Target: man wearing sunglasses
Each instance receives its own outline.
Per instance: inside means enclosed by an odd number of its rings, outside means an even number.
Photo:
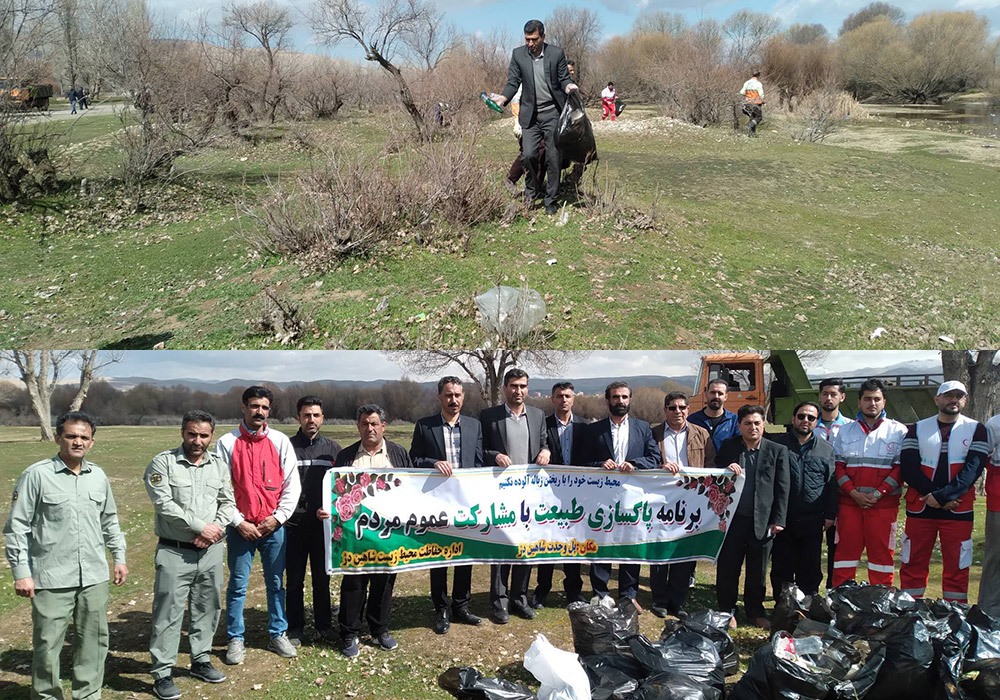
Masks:
[[[666,394],[664,401],[665,422],[652,427],[653,439],[660,447],[662,463],[661,467],[672,474],[677,474],[681,469],[690,467],[697,468],[714,465],[716,454],[715,446],[707,430],[688,421],[689,405],[688,397],[682,391]],[[653,600],[652,613],[661,618],[667,615],[680,616],[695,573],[696,561],[664,565],[651,565],[650,578]]]
[[[773,595],[777,601],[785,583],[795,583],[804,594],[816,594],[823,577],[822,566],[822,545],[824,531],[834,524],[837,510],[837,494],[835,476],[835,455],[832,447],[827,441],[816,436],[815,432],[821,409],[815,402],[807,401],[798,404],[794,409],[790,429],[774,441],[787,447],[789,455],[789,494],[786,528],[775,537],[772,551],[771,582]]]

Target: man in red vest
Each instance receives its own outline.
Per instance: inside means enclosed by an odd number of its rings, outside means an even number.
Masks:
[[[975,496],[974,484],[984,469],[989,453],[986,428],[980,423],[961,414],[967,400],[967,390],[960,381],[946,381],[939,386],[934,400],[938,410],[937,415],[919,421],[908,427],[900,457],[902,478],[907,485],[905,534],[902,545],[901,588],[915,597],[925,596],[930,561],[936,540],[940,538],[943,567],[942,597],[949,602],[966,603],[973,552],[973,507]]]
[[[287,636],[287,622],[283,581],[286,552],[284,524],[296,510],[301,490],[294,448],[286,434],[270,429],[266,422],[274,395],[264,386],[250,386],[242,395],[243,419],[238,427],[218,440],[216,451],[230,467],[236,506],[236,511],[227,530],[227,552],[230,575],[226,596],[227,631],[228,640],[226,664],[241,664],[245,656],[243,611],[254,552],[260,553],[267,593],[269,649],[283,657],[296,657],[297,653]]]

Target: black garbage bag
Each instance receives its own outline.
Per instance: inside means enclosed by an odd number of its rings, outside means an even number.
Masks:
[[[718,689],[710,687],[682,674],[669,672],[664,672],[650,676],[641,683],[637,692],[632,696],[632,700],[719,700],[724,696]]]
[[[620,116],[625,109],[626,105],[622,100],[616,98],[615,105],[615,117]]]
[[[477,669],[470,667],[452,667],[443,672],[438,679],[439,686],[459,700],[537,700],[537,696],[527,686],[507,680],[496,678],[486,678]]]
[[[962,687],[971,699],[978,700],[995,700],[1000,697],[1000,659],[981,660],[972,678],[963,681]]]
[[[793,583],[785,583],[778,597],[771,619],[771,629],[775,631],[782,630],[792,633],[800,621],[807,618],[812,597],[804,594],[798,586]]]
[[[640,681],[648,675],[648,670],[631,656],[612,654],[603,654],[594,656],[580,658],[580,662],[587,673],[591,684],[592,700],[630,700],[639,687]]]
[[[981,665],[994,666],[993,661],[1000,658],[1000,619],[993,618],[976,605],[971,608],[966,616],[966,620],[972,628],[972,639],[965,663],[965,670],[977,670]]]
[[[574,91],[569,94],[559,119],[556,134],[556,141],[557,147],[562,155],[577,163],[588,163],[596,151],[596,143],[594,138],[593,129],[585,110],[579,91]]]
[[[869,654],[867,658],[862,665],[852,668],[847,678],[835,684],[833,689],[835,700],[859,700],[865,698],[875,683],[881,668],[885,660],[885,647],[880,645],[877,650]]]
[[[834,684],[830,672],[817,664],[815,659],[822,655],[823,641],[820,637],[793,638],[783,631],[772,636],[771,643],[760,648],[751,659],[748,669],[729,694],[729,700],[825,700]]]
[[[880,585],[860,585],[854,582],[849,582],[836,588],[829,594],[830,604],[837,628],[846,633],[872,638],[881,638],[893,632],[890,628],[901,618],[915,614],[922,606],[907,593],[891,587]]]
[[[734,642],[728,631],[732,614],[713,610],[702,610],[691,613],[682,620],[668,620],[665,624],[660,640],[664,640],[671,636],[677,629],[686,628],[707,637],[715,643],[723,663],[723,669],[726,676],[735,675],[739,670],[739,656]]]
[[[575,602],[568,607],[574,643],[574,651],[581,656],[589,656],[628,651],[627,638],[638,633],[638,611],[630,605],[610,609],[600,605],[592,605],[582,602]]]
[[[933,669],[935,654],[933,642],[927,626],[919,617],[901,618],[901,624],[893,629],[893,633],[885,637],[885,661],[880,670],[877,680],[867,696],[869,700],[897,700],[901,698],[908,700],[933,700],[936,677]]]
[[[962,677],[964,660],[971,642],[972,631],[963,614],[956,612],[948,617],[949,629],[942,630],[943,633],[934,637],[935,665],[938,678],[938,696],[950,700],[965,700],[965,695],[959,685]]]
[[[641,634],[629,638],[629,647],[635,659],[652,673],[668,672],[681,674],[724,693],[725,675],[717,647],[709,638],[688,629],[682,628],[665,640],[653,643]]]

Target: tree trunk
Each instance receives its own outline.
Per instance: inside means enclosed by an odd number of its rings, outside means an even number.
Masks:
[[[399,69],[371,47],[367,47],[369,60],[374,60],[393,76],[396,81],[401,101],[413,120],[418,138],[425,142],[430,140],[430,135],[422,115],[415,103],[408,86]]]
[[[80,369],[80,382],[78,390],[71,403],[69,409],[71,411],[79,411],[88,393],[95,374],[95,362],[98,355],[98,350],[91,350],[81,352]]]

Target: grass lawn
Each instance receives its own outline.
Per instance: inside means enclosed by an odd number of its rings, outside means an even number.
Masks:
[[[117,118],[99,116],[74,127],[58,125],[56,157],[64,167],[67,189],[31,206],[0,206],[0,274],[6,281],[0,300],[0,347],[239,348],[278,346],[275,336],[256,327],[266,310],[265,289],[273,289],[314,325],[293,344],[308,348],[410,348],[429,345],[455,347],[477,343],[474,296],[497,283],[534,287],[546,297],[554,348],[741,347],[895,348],[943,346],[938,336],[949,335],[958,347],[988,347],[1000,340],[1000,305],[991,278],[996,275],[1000,205],[996,176],[1000,158],[977,136],[914,128],[887,119],[848,125],[825,145],[792,142],[779,119],[766,122],[762,135],[753,141],[724,128],[700,129],[655,117],[651,110],[633,109],[617,123],[594,124],[601,160],[585,176],[583,190],[619,193],[631,210],[655,214],[654,229],[590,216],[585,208],[570,206],[566,225],[539,212],[474,229],[466,252],[449,253],[425,245],[415,231],[404,232],[392,252],[373,260],[351,260],[328,269],[262,253],[247,242],[256,222],[240,214],[240,201],[256,202],[269,181],[290,179],[322,158],[293,138],[221,143],[212,150],[180,160],[181,179],[152,198],[153,209],[133,215],[109,180],[117,157]],[[278,134],[306,133],[306,140],[346,153],[380,153],[395,124],[387,119],[347,115],[335,121],[280,127]],[[472,148],[492,167],[497,188],[516,147],[506,121],[486,127]],[[873,340],[869,334],[880,325],[888,332]]]
[[[409,699],[450,697],[435,684],[439,674],[452,665],[472,665],[487,675],[532,681],[520,663],[535,634],[541,632],[559,648],[573,649],[568,617],[562,607],[545,608],[532,623],[515,618],[503,628],[488,622],[478,629],[455,624],[447,636],[436,636],[430,628],[432,611],[427,572],[401,574],[396,584],[391,626],[401,646],[390,654],[365,645],[356,660],[346,661],[333,647],[304,645],[297,659],[283,660],[266,650],[266,606],[258,564],[252,577],[246,610],[248,654],[244,666],[224,667],[230,680],[217,686],[204,685],[178,671],[178,684],[186,697],[213,698],[279,697],[284,698],[404,698]],[[152,509],[142,483],[142,473],[154,453],[178,445],[177,428],[123,427],[100,427],[90,457],[105,469],[111,479],[128,545],[129,581],[113,590],[110,606],[111,652],[107,663],[105,699],[126,700],[151,692],[148,649],[155,540],[152,530]],[[5,621],[0,634],[0,698],[19,700],[29,698],[31,645],[30,604],[14,595],[8,566],[3,560],[4,580],[0,588],[0,613]],[[5,455],[0,470],[0,518],[6,521],[8,499],[18,475],[30,463],[54,454],[54,446],[38,443],[36,429],[4,427],[0,429],[0,447]],[[702,562],[698,567],[698,580],[687,607],[692,610],[714,605],[714,567]],[[762,630],[743,626],[734,633],[744,670],[750,655],[768,638]],[[983,540],[983,500],[978,505],[970,599],[975,599],[979,585]],[[488,567],[475,567],[472,610],[484,616],[488,611]],[[641,631],[650,638],[658,638],[663,623],[648,612],[640,616]],[[345,445],[357,439],[352,426],[333,426],[327,433]],[[928,595],[940,596],[940,560],[935,558]],[[389,437],[407,444],[412,426],[390,426]],[[224,629],[221,625],[214,648],[220,668],[225,645]],[[556,606],[564,605],[559,574],[550,601]],[[652,603],[644,577],[639,600],[646,608]],[[179,669],[187,669],[186,641],[182,641]],[[70,668],[68,652],[63,663],[64,677]]]

